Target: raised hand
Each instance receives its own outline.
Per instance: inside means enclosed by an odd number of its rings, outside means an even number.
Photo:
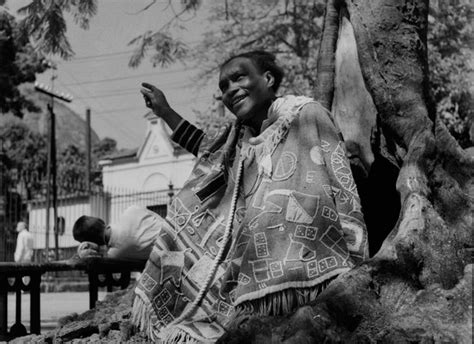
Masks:
[[[146,106],[153,110],[153,111],[157,116],[162,117],[168,112],[171,108],[163,92],[152,84],[146,83],[145,82],[141,84],[142,87],[140,91],[143,95],[145,99]]]
[[[145,82],[141,84],[142,88],[140,90],[145,100],[146,106],[152,110],[155,115],[163,119],[170,127],[173,131],[177,126],[182,118],[182,117],[175,112],[170,106],[163,92],[159,89],[153,85]]]

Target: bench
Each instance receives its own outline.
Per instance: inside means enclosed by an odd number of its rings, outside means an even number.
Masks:
[[[44,263],[24,263],[0,262],[0,340],[26,335],[26,329],[21,323],[21,299],[22,291],[29,291],[30,295],[30,334],[40,334],[41,327],[40,310],[40,293],[41,277],[45,272],[64,271],[71,271],[73,270],[84,271],[88,274],[89,284],[89,309],[94,308],[98,297],[98,291],[99,287],[107,287],[107,291],[111,291],[114,286],[120,287],[123,289],[127,288],[130,282],[130,273],[133,271],[142,271],[145,265],[146,261],[131,261],[109,258],[92,257],[83,259],[74,258],[69,260],[59,261],[55,261]],[[16,322],[8,332],[8,292],[12,291],[16,293]],[[29,276],[29,281],[25,284],[23,280],[25,276]],[[118,279],[113,278],[113,274],[121,274]],[[106,277],[102,280],[99,278],[100,274]]]

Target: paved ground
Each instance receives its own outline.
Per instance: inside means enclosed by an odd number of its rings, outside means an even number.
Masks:
[[[71,314],[75,312],[79,314],[88,310],[89,300],[89,296],[88,292],[63,292],[59,293],[42,293],[40,302],[41,310],[41,321],[42,333],[57,327],[57,322],[60,318]],[[29,331],[30,313],[30,298],[29,293],[22,294],[22,322]],[[16,298],[14,293],[9,293],[8,302],[8,326],[9,328],[15,323],[15,302]],[[99,292],[98,299],[103,300],[107,292]]]

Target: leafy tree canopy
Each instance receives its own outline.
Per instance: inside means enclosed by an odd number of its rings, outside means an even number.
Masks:
[[[294,93],[312,95],[316,84],[315,75],[316,65],[324,12],[324,1],[320,0],[306,1],[283,1],[269,0],[254,2],[239,0],[216,5],[212,7],[209,19],[212,24],[212,29],[206,32],[203,39],[194,52],[193,57],[208,75],[215,74],[220,63],[231,55],[245,50],[264,49],[273,52],[285,66],[285,78],[281,89],[282,93]]]
[[[45,184],[47,169],[47,141],[44,136],[31,129],[20,119],[10,114],[0,117],[0,148],[2,152],[3,182],[6,189],[12,188],[26,193],[28,199],[45,194]],[[64,192],[81,191],[86,189],[86,161],[85,152],[74,145],[70,145],[59,152],[57,159],[57,178],[58,192]],[[101,174],[93,172],[99,170],[98,161],[106,155],[117,152],[115,139],[105,138],[92,147],[91,165],[93,170],[91,177],[93,186],[102,186]]]
[[[220,63],[233,53],[241,51],[262,48],[273,52],[285,64],[286,75],[282,88],[282,92],[311,95],[315,87],[315,75],[317,56],[321,31],[321,22],[324,11],[324,1],[288,1],[269,0],[254,2],[243,0],[219,2],[210,7],[210,29],[205,33],[203,41],[194,49],[186,53],[189,59],[202,69],[202,76],[210,77],[215,74]],[[473,34],[473,8],[470,2],[463,0],[455,0],[447,2],[433,1],[430,11],[430,22],[428,35],[431,90],[437,105],[437,113],[447,126],[451,133],[464,148],[474,144],[468,132],[473,132],[474,115],[472,55],[471,43]],[[152,44],[143,44],[138,46],[131,60],[135,66],[144,58],[146,49],[156,49]],[[201,114],[200,122],[207,116]]]
[[[117,143],[114,139],[107,137],[100,141],[92,147],[92,152],[93,156],[97,161],[106,156],[117,152]]]
[[[85,151],[71,144],[59,153],[57,164],[57,174],[58,190],[61,192],[68,193],[87,190],[86,170],[87,166],[86,161],[86,155]],[[91,184],[92,188],[102,186],[102,177],[98,163],[101,158],[105,156],[116,152],[117,150],[116,146],[117,144],[115,140],[110,138],[104,138],[92,147],[91,166]]]
[[[89,27],[89,19],[97,13],[97,0],[68,0],[54,1],[32,0],[29,4],[19,9],[18,11],[20,15],[25,15],[19,23],[21,38],[31,38],[37,48],[45,54],[57,54],[66,59],[71,58],[74,54],[71,46],[66,36],[66,21],[64,15],[66,13],[72,15],[75,23],[85,30]]]
[[[170,0],[162,7],[163,3],[151,0],[142,10],[169,10],[172,15],[169,21],[159,24],[157,30],[144,33],[129,42],[136,48],[130,60],[130,66],[137,66],[145,57],[145,52],[151,52],[151,62],[164,67],[177,60],[188,59],[195,62],[207,76],[214,75],[221,61],[234,52],[259,48],[264,48],[275,53],[284,64],[287,75],[281,91],[311,95],[314,89],[316,63],[324,8],[322,0],[305,1],[295,0],[270,0],[254,1],[240,0],[217,2],[210,5],[210,28],[204,35],[203,41],[193,50],[173,35],[173,30],[187,26],[182,19],[184,15],[197,12],[201,5],[201,0],[184,0],[179,3],[179,8]],[[438,114],[444,120],[451,132],[464,147],[472,144],[468,134],[472,121],[472,67],[468,61],[473,52],[469,45],[469,40],[472,35],[472,4],[465,0],[454,0],[449,2],[433,1],[432,5],[429,30],[429,41],[432,90],[438,106]],[[97,3],[93,0],[66,0],[59,2],[46,2],[35,0],[20,10],[26,17],[21,21],[22,32],[28,33],[38,47],[49,53],[56,53],[66,58],[73,54],[65,33],[66,29],[63,12],[72,13],[77,23],[86,28],[89,20],[97,11]]]
[[[0,12],[0,112],[5,113],[10,112],[19,117],[23,116],[22,110],[26,109],[30,111],[39,111],[33,102],[23,95],[17,87],[26,82],[34,82],[36,73],[41,73],[46,70],[48,66],[40,53],[35,51],[27,38],[21,36],[19,27],[14,18],[6,12]]]
[[[85,189],[85,182],[84,177],[86,174],[86,161],[85,152],[81,150],[75,145],[70,145],[63,150],[62,150],[58,158],[57,167],[57,181],[60,191],[71,192]]]
[[[92,150],[91,183],[94,186],[102,186],[102,177],[101,168],[99,165],[99,161],[105,157],[114,154],[118,152],[116,140],[106,137],[92,146]]]
[[[47,157],[47,144],[45,138],[38,133],[31,130],[22,120],[10,115],[5,115],[0,118],[0,126],[1,148],[5,154],[3,161],[4,165],[7,169],[5,176],[10,182],[10,186],[15,185],[19,185],[26,190],[29,195],[37,193],[42,189],[42,177],[46,171]]]
[[[470,137],[469,132],[474,123],[474,86],[472,82],[474,78],[474,72],[472,68],[472,38],[474,33],[473,26],[474,13],[472,4],[466,1],[439,2],[432,5],[430,20],[430,29],[428,33],[430,74],[431,88],[437,104],[437,113],[447,126],[451,133],[455,137],[462,147],[467,147],[473,145],[474,137]]]

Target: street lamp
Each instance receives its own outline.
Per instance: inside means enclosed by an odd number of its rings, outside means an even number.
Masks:
[[[170,181],[168,185],[168,189],[169,189],[168,193],[169,199],[169,204],[173,203],[172,202],[172,200],[174,196],[174,189],[173,189],[174,187],[171,181]]]

